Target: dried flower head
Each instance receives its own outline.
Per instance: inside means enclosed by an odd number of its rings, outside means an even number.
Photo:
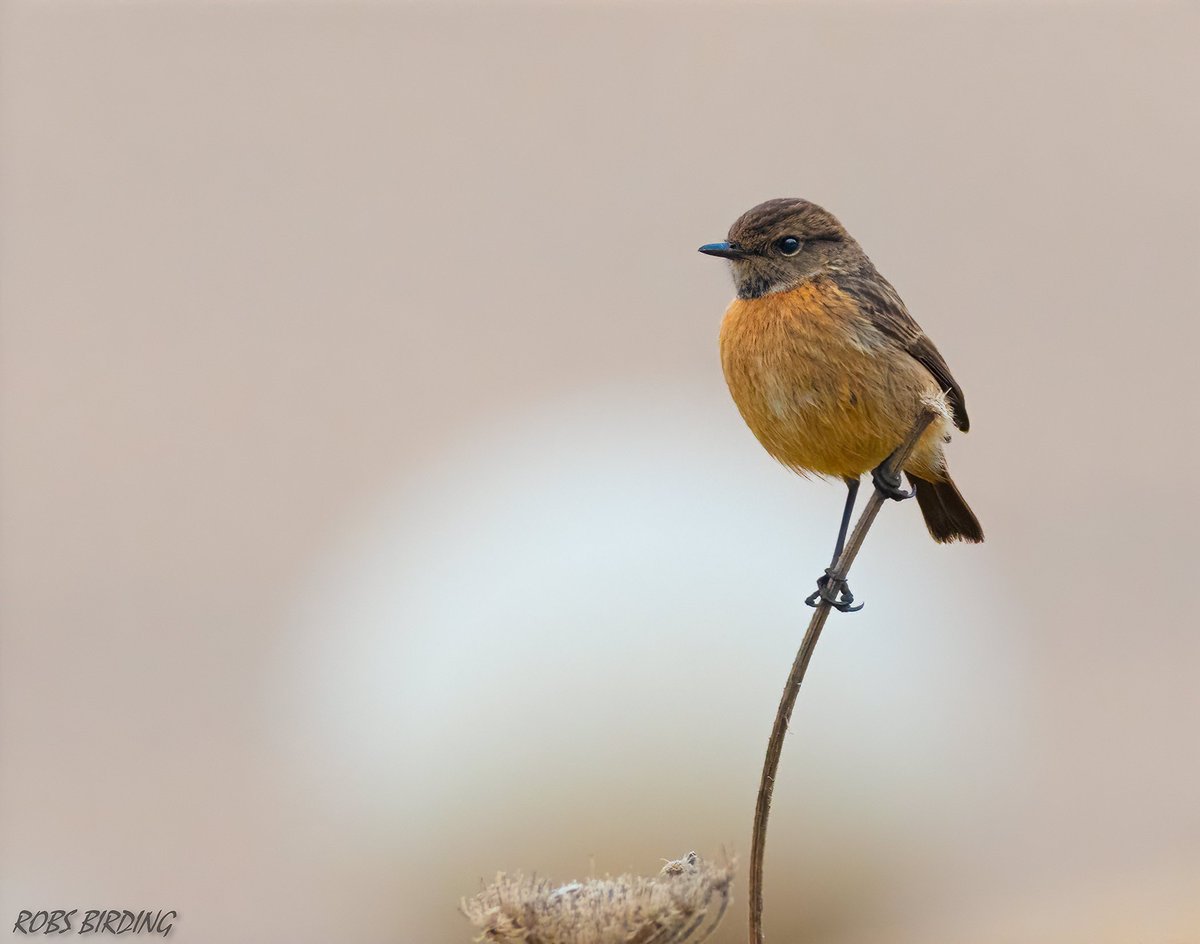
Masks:
[[[478,941],[532,944],[678,944],[703,941],[711,934],[723,916],[729,902],[734,865],[716,866],[701,860],[692,852],[681,859],[668,861],[658,875],[651,877],[628,875],[560,884],[534,877],[501,874],[478,895],[461,903],[462,911],[480,931]]]

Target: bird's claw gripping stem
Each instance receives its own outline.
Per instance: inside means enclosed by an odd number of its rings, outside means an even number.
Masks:
[[[916,489],[905,490],[901,487],[902,483],[900,474],[889,470],[886,461],[871,472],[874,486],[882,495],[896,501],[902,501],[914,497]]]
[[[846,577],[835,577],[832,567],[826,569],[825,573],[817,579],[817,589],[805,599],[805,603],[811,607],[817,607],[823,602],[840,612],[856,612],[862,609],[864,604],[853,605],[855,598],[849,589]]]

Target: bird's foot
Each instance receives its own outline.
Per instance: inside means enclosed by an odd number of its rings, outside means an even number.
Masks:
[[[841,612],[856,612],[862,609],[864,604],[853,605],[855,597],[850,591],[846,578],[833,576],[833,568],[827,568],[825,572],[817,581],[817,589],[805,599],[805,603],[814,608],[824,603]]]
[[[915,489],[905,490],[901,487],[902,483],[899,472],[889,472],[886,461],[871,472],[874,487],[884,496],[896,501],[902,501],[914,497]]]

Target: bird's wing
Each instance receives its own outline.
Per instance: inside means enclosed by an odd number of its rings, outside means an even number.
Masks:
[[[844,292],[856,300],[863,315],[885,334],[898,342],[904,350],[928,370],[945,393],[953,410],[955,426],[964,432],[969,429],[969,421],[962,389],[953,377],[944,358],[912,317],[895,289],[878,273],[837,275],[834,280]]]

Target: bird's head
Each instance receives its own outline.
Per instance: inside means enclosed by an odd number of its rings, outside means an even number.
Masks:
[[[733,278],[739,298],[753,298],[791,289],[824,270],[861,257],[861,249],[834,216],[819,206],[803,199],[779,198],[762,203],[749,210],[736,220],[729,231],[727,241],[700,246],[700,252],[730,260]]]

